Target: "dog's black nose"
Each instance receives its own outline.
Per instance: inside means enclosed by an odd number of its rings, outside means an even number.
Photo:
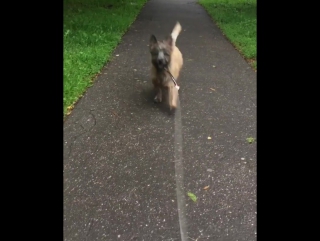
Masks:
[[[164,65],[164,60],[162,59],[158,59],[158,64],[163,65]]]

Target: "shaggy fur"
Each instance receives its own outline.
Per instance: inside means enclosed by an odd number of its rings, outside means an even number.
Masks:
[[[170,110],[177,108],[178,90],[175,86],[173,80],[167,71],[168,69],[177,81],[178,85],[180,85],[178,79],[180,71],[183,65],[183,58],[181,52],[175,44],[178,36],[181,31],[181,25],[177,22],[171,34],[162,41],[158,41],[154,35],[151,35],[150,39],[149,48],[151,55],[151,59],[152,65],[151,69],[152,81],[156,94],[154,101],[157,102],[161,102],[162,100],[164,90],[168,91],[169,102]]]

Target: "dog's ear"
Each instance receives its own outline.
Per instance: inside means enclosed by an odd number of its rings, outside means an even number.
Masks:
[[[149,44],[150,49],[154,47],[157,43],[157,41],[156,37],[152,34],[150,37]]]
[[[173,45],[173,39],[171,35],[167,35],[169,36],[166,36],[165,41],[171,48]]]

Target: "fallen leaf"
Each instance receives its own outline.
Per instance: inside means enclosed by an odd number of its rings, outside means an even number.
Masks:
[[[217,91],[215,89],[211,88],[209,88],[213,91]]]
[[[253,143],[255,140],[255,138],[250,137],[245,139],[249,142],[247,143],[251,143],[249,144]]]
[[[115,111],[111,110],[112,114],[117,117],[119,117],[119,116]]]
[[[197,201],[197,197],[195,196],[196,195],[190,192],[187,193],[187,194],[192,201],[196,202]]]
[[[209,188],[209,186],[206,186],[202,189],[204,190],[208,190]]]
[[[213,138],[209,137],[207,139],[211,140]]]

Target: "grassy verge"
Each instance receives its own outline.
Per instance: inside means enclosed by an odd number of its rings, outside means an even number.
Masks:
[[[251,65],[255,69],[257,69],[256,52],[257,47],[256,38],[256,0],[199,0],[199,3],[206,9],[210,16],[214,19],[216,23],[220,28],[233,45],[239,50]]]
[[[68,114],[73,107],[73,105],[90,85],[95,77],[110,58],[113,51],[120,41],[122,36],[135,19],[144,4],[148,0],[133,0],[129,1],[125,0],[64,0],[64,40],[64,60],[63,64],[64,74],[64,85],[63,94],[64,116]]]

